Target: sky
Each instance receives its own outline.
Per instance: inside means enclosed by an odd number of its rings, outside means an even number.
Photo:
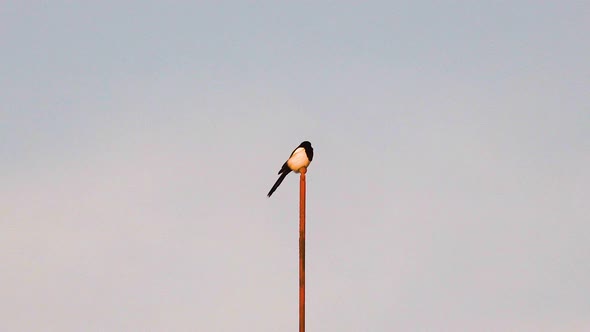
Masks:
[[[265,197],[283,163],[302,140],[310,140],[316,153],[307,173],[306,324],[308,331],[589,331],[590,323],[590,92],[589,4],[581,1],[385,1],[197,2],[112,1],[5,1],[0,10],[0,207],[0,331],[286,331],[298,328],[298,175],[290,174],[271,198]]]

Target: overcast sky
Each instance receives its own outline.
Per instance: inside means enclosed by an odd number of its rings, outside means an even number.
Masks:
[[[27,1],[7,1],[0,11],[0,331],[296,331],[298,319],[298,175],[290,174],[271,198],[265,197],[285,159],[302,140],[312,141],[316,155],[308,171],[307,250],[307,330],[314,331],[590,331],[590,34],[590,4],[581,1],[399,2],[303,1],[279,2]]]

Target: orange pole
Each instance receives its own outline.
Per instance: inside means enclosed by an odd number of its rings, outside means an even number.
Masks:
[[[305,332],[305,226],[306,190],[306,169],[305,167],[300,170],[300,226],[299,249],[299,279],[300,283],[299,290],[299,332]]]

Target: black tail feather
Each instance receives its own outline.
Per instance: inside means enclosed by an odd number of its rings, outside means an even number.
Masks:
[[[287,174],[291,172],[291,170],[287,168],[287,171],[284,171],[277,180],[267,195],[268,197],[272,197],[271,196],[282,182],[287,175]]]

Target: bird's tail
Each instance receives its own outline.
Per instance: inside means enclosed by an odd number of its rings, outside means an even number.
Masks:
[[[273,186],[267,195],[269,197],[271,196],[282,182],[287,175],[291,171],[289,168],[288,170],[282,173]]]

